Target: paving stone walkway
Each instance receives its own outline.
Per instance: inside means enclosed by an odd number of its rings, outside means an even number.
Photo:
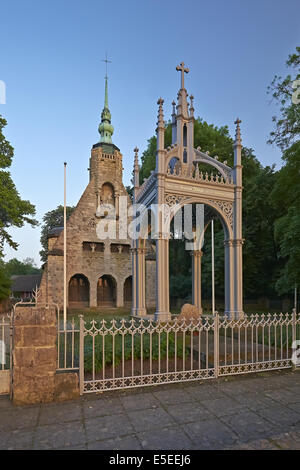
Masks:
[[[224,449],[300,449],[300,371],[274,372],[232,377],[194,383],[176,384],[132,390],[86,395],[77,401],[54,404],[46,404],[22,407],[14,407],[6,397],[0,397],[0,449],[113,449],[120,450],[151,449],[160,450]]]

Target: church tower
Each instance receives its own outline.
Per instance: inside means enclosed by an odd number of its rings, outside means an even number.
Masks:
[[[112,137],[114,129],[111,123],[111,114],[108,102],[108,79],[106,73],[104,104],[98,129],[100,136],[99,141],[93,145],[91,151],[89,171],[89,182],[78,203],[67,222],[66,236],[67,240],[67,293],[68,308],[85,308],[126,307],[130,310],[132,298],[132,276],[131,239],[128,238],[127,227],[123,227],[124,219],[130,222],[128,212],[131,202],[122,180],[122,155],[119,148],[113,143]],[[41,302],[63,305],[63,227],[58,227],[48,233],[48,255],[44,270],[40,288],[40,298]],[[147,298],[148,306],[154,306],[155,302],[155,261],[150,258],[147,262],[148,281],[147,286]],[[109,235],[105,230],[108,225],[115,228],[113,237]]]
[[[101,204],[109,203],[115,205],[116,213],[118,217],[118,198],[123,192],[122,173],[123,169],[122,162],[122,155],[119,148],[113,143],[112,138],[114,129],[111,123],[111,114],[108,103],[108,78],[106,74],[105,79],[105,92],[104,107],[101,114],[101,121],[98,128],[100,139],[97,143],[93,145],[91,152],[90,165],[90,181],[93,182],[95,193],[96,205],[97,209]]]

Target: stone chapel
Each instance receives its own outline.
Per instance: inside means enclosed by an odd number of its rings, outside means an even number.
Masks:
[[[123,174],[122,157],[120,150],[112,141],[112,136],[114,129],[111,123],[111,115],[108,104],[108,84],[105,76],[105,99],[99,127],[100,141],[92,146],[89,168],[89,182],[76,207],[67,222],[66,236],[67,240],[67,308],[110,307],[131,307],[132,297],[132,270],[131,239],[119,239],[119,196],[127,196],[128,208],[132,203],[122,181]],[[63,307],[63,227],[57,227],[48,232],[48,257],[43,269],[43,273],[40,286],[39,301],[49,304],[55,303]],[[115,207],[116,219],[116,230],[117,238],[112,240],[108,238],[99,239],[95,229],[102,216],[97,213],[98,204],[110,203]],[[149,242],[146,254],[146,303],[149,308],[155,307],[155,252]]]

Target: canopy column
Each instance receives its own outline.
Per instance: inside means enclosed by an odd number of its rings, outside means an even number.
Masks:
[[[145,294],[145,249],[142,244],[142,240],[135,240],[133,243],[134,245],[132,249],[132,271],[133,275],[132,290],[132,315],[142,317],[146,315]]]
[[[170,320],[171,316],[169,309],[169,237],[160,235],[156,242],[156,304],[155,321],[166,321]]]
[[[225,263],[224,261],[225,273],[225,315],[232,317],[234,317],[234,265],[233,248],[233,244],[232,240],[224,240],[225,256]]]

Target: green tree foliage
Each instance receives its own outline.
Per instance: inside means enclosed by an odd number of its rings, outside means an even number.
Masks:
[[[275,185],[271,195],[272,202],[277,215],[275,223],[275,239],[279,249],[280,271],[276,286],[279,293],[291,292],[296,284],[300,286],[300,187],[299,183],[300,169],[300,141],[298,141],[284,152],[283,157],[284,165],[278,173]]]
[[[276,249],[274,238],[274,224],[276,217],[276,212],[272,206],[270,200],[270,194],[276,180],[276,173],[273,166],[262,167],[259,163],[254,172],[249,175],[247,171],[243,172],[243,236],[245,240],[243,251],[243,262],[244,266],[243,273],[244,290],[245,296],[252,298],[256,298],[260,296],[269,296],[271,297],[275,295],[275,280],[278,268]],[[242,165],[248,166],[245,160]]]
[[[64,221],[64,205],[59,205],[56,209],[49,211],[45,214],[43,218],[43,222],[41,230],[41,236],[40,241],[42,248],[40,255],[42,262],[46,262],[47,258],[48,248],[48,242],[47,237],[49,230],[55,227],[63,227]],[[76,207],[73,206],[66,206],[66,215],[67,219],[68,219]]]
[[[143,183],[144,179],[148,178],[150,175],[151,171],[155,169],[157,140],[156,136],[152,136],[148,141],[148,145],[146,150],[143,153],[141,159],[141,166],[139,175],[140,183],[141,184]]]
[[[17,248],[18,244],[14,242],[7,230],[11,227],[22,227],[26,222],[33,226],[39,223],[31,217],[35,215],[35,207],[28,201],[22,200],[11,177],[10,173],[7,169],[11,166],[14,153],[14,150],[3,134],[3,130],[7,123],[5,119],[0,114],[0,256],[2,256],[4,243],[7,242],[9,246],[15,249]]]
[[[276,75],[268,89],[268,93],[271,94],[276,103],[280,106],[280,117],[273,116],[273,121],[275,125],[275,129],[271,132],[269,141],[268,142],[272,144],[274,143],[283,151],[284,151],[299,139],[300,129],[300,105],[292,101],[292,94],[296,98],[300,99],[300,85],[298,85],[298,93],[296,88],[293,88],[293,84],[296,80],[300,80],[300,47],[297,47],[295,53],[289,55],[286,65],[293,71],[284,78]]]
[[[7,275],[9,278],[13,275],[17,275],[36,274],[40,273],[41,271],[36,265],[34,259],[29,257],[25,259],[24,258],[23,262],[15,258],[13,258],[7,262],[5,264],[5,271]]]
[[[171,297],[183,299],[186,298],[186,301],[190,301],[192,276],[191,269],[191,260],[190,253],[185,250],[185,240],[173,240],[171,239],[169,243],[170,274],[170,293]]]
[[[35,214],[35,207],[28,201],[22,200],[11,177],[9,170],[14,154],[14,149],[6,139],[3,133],[3,129],[7,124],[6,120],[0,115],[0,300],[7,298],[10,293],[10,284],[11,286],[10,276],[6,271],[6,267],[3,258],[3,250],[5,241],[12,248],[17,249],[18,245],[12,238],[8,231],[9,227],[22,227],[26,222],[35,227],[38,223],[33,217]]]
[[[125,188],[128,194],[131,201],[132,203],[133,199],[133,193],[134,189],[133,186],[126,186],[126,188]]]
[[[271,202],[276,213],[275,228],[275,240],[278,248],[279,268],[276,285],[277,291],[281,293],[292,292],[295,285],[300,285],[300,187],[299,183],[300,169],[300,104],[291,98],[294,92],[294,98],[300,98],[300,47],[297,47],[294,54],[289,55],[286,65],[293,71],[284,79],[276,75],[269,89],[275,101],[280,105],[280,118],[274,117],[275,129],[270,135],[269,143],[275,143],[283,152],[282,158],[284,165],[277,173],[274,187],[271,193]],[[293,85],[294,80],[298,80],[298,91]]]
[[[9,277],[5,269],[5,264],[3,260],[4,259],[0,259],[0,302],[8,298],[10,294],[11,290],[10,291],[11,284],[10,275]]]
[[[13,258],[7,262],[4,262],[2,258],[0,261],[0,301],[5,299],[9,297],[11,290],[10,291],[11,283],[11,276],[16,275],[36,274],[42,271],[36,266],[36,265],[33,259],[28,257],[22,262],[15,258]]]

